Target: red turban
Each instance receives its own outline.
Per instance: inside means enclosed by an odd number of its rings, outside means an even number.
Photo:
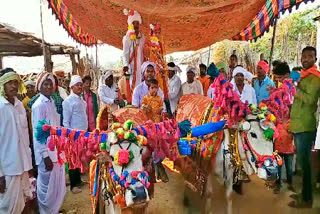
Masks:
[[[256,65],[260,67],[267,73],[269,72],[269,67],[268,63],[265,63],[267,62],[260,60],[262,61],[258,61],[260,62]]]

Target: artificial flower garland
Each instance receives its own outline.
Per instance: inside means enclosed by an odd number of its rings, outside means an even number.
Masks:
[[[130,24],[128,27],[128,33],[131,40],[136,40],[136,35],[133,24]]]
[[[150,24],[150,27],[152,31],[152,35],[150,37],[151,45],[151,49],[155,50],[159,50],[161,48],[160,46],[159,39],[156,34],[155,31],[160,29],[160,25],[156,24],[157,25]]]

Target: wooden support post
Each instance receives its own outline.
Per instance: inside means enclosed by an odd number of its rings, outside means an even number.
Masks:
[[[46,45],[44,37],[43,17],[42,10],[42,0],[40,0],[40,19],[42,35],[42,44],[44,60],[44,66],[46,71],[52,73],[53,68],[53,64],[51,60],[51,55],[50,48]]]
[[[3,58],[4,57],[0,56],[0,70],[3,69]]]
[[[98,46],[96,44],[96,68],[98,68]]]
[[[75,54],[73,53],[68,54],[70,55],[70,59],[72,63],[72,75],[76,75],[77,73],[77,64],[75,58]]]
[[[50,50],[48,46],[45,46],[44,49],[44,60],[45,70],[48,72],[52,73],[53,69],[53,64],[51,58],[51,54]]]
[[[274,46],[276,34],[277,21],[277,17],[275,17],[273,30],[273,34],[271,44],[270,56],[269,61],[269,70],[271,71],[271,67],[273,58]],[[270,72],[269,72],[270,75],[272,73]]]
[[[210,44],[208,54],[207,67],[209,67],[211,54],[211,46]]]

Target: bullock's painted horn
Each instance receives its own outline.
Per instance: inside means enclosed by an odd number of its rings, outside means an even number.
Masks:
[[[213,133],[223,130],[225,126],[226,122],[227,121],[218,121],[220,122],[210,123],[209,123],[195,127],[191,128],[192,137],[197,137]]]

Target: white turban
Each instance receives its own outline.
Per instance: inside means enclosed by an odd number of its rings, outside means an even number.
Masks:
[[[244,68],[239,66],[237,67],[233,70],[233,75],[232,76],[234,77],[238,74],[240,73],[243,74],[244,77],[246,77],[248,71]]]
[[[138,21],[141,25],[142,23],[142,19],[140,14],[136,11],[124,9],[123,13],[128,16],[128,20],[127,21],[128,25],[131,25],[134,21]]]
[[[188,66],[186,70],[187,73],[191,71],[192,72],[196,75],[196,69],[194,67]]]
[[[71,80],[69,86],[70,88],[78,83],[83,83],[82,80],[82,78],[78,75],[73,75],[71,78]]]
[[[99,80],[100,84],[100,85],[104,85],[105,84],[105,80],[112,75],[113,75],[112,71],[111,70],[107,70],[104,75],[100,77],[100,82]]]
[[[176,65],[173,67],[168,66],[168,70],[175,71],[175,73],[178,73],[176,72],[181,73],[182,71],[179,66]]]
[[[144,78],[144,74],[148,66],[152,66],[154,69],[155,72],[156,70],[156,66],[153,62],[147,61],[145,62],[141,65],[142,77],[143,78]]]
[[[253,78],[253,74],[250,72],[248,70],[245,76],[246,79],[250,82],[251,82]]]
[[[36,82],[31,80],[26,81],[24,82],[25,86],[32,85],[32,86],[36,86]]]
[[[36,87],[39,92],[40,90],[40,89],[44,81],[50,79],[52,81],[53,85],[54,88],[55,86],[55,80],[53,74],[48,72],[43,72],[39,74],[36,82]]]

